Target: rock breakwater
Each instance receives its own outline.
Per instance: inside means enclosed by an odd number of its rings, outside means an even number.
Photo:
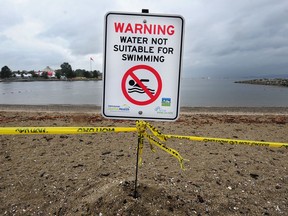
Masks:
[[[288,87],[288,79],[284,79],[280,78],[268,79],[264,78],[262,79],[245,80],[241,81],[235,81],[235,83],[253,84],[262,85],[266,85],[281,86]]]

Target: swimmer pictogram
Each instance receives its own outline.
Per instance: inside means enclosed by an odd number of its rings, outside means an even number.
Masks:
[[[132,79],[129,81],[129,85],[133,87],[129,88],[128,89],[128,93],[137,93],[144,94],[145,92],[143,88],[142,90],[142,88],[137,82]],[[155,94],[155,90],[147,87],[148,86],[145,86],[151,93],[153,95]],[[142,83],[145,82],[149,82],[149,79],[140,79],[140,80]]]

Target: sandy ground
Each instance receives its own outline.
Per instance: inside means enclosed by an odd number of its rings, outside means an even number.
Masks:
[[[0,135],[0,215],[194,215],[288,215],[288,149],[241,145],[233,145],[209,142],[205,143],[185,140],[172,139],[167,141],[166,145],[177,150],[185,159],[185,171],[181,170],[177,160],[157,147],[155,153],[151,152],[148,141],[145,141],[142,166],[138,170],[138,186],[139,198],[132,197],[134,191],[137,133],[103,133],[83,135]],[[278,142],[288,143],[288,115],[287,108],[274,108],[268,109],[246,108],[183,108],[177,122],[149,122],[163,133],[171,134]],[[44,106],[0,106],[0,127],[25,126],[74,126],[135,127],[135,121],[110,120],[104,119],[94,107]]]

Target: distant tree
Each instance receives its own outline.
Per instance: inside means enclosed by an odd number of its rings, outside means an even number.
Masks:
[[[73,72],[71,65],[69,63],[65,62],[60,66],[61,68],[61,73],[63,74],[68,78],[73,78],[77,75]]]
[[[62,74],[61,70],[56,70],[55,73],[56,78],[59,79],[60,79]]]
[[[33,76],[31,77],[35,78],[39,77],[38,74],[35,73],[35,71],[29,71],[29,73]]]
[[[33,71],[34,72],[31,72],[33,78],[38,78],[40,76],[38,74]]]
[[[89,71],[85,71],[83,74],[84,77],[89,78],[93,77],[93,76]]]
[[[41,76],[45,79],[46,79],[50,78],[48,76],[48,72],[43,72]]]
[[[92,73],[92,77],[94,78],[98,78],[100,72],[96,70],[95,69]]]
[[[76,69],[75,71],[76,77],[83,77],[85,72],[85,70],[83,69]]]
[[[1,78],[8,78],[12,77],[12,72],[8,66],[3,66],[5,67],[2,67],[0,75]]]

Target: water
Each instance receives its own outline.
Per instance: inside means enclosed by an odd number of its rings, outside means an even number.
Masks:
[[[271,86],[257,85],[234,83],[235,80],[225,79],[187,79],[182,81],[181,100],[181,106],[204,107],[288,107],[288,88],[286,87]]]
[[[182,79],[181,88],[181,106],[198,107],[288,107],[288,88],[282,87],[241,84],[234,83],[234,80],[224,79]],[[56,104],[93,105],[101,106],[103,82],[101,81],[77,81],[73,82],[65,81],[46,81],[38,82],[12,82],[8,83],[4,82],[0,82],[0,104],[17,104],[40,105]]]
[[[72,104],[77,105],[86,104],[101,105],[102,95],[102,81],[77,81],[73,82],[65,81],[41,81],[37,82],[20,82],[0,83],[0,104],[21,104],[36,105],[59,104]]]

